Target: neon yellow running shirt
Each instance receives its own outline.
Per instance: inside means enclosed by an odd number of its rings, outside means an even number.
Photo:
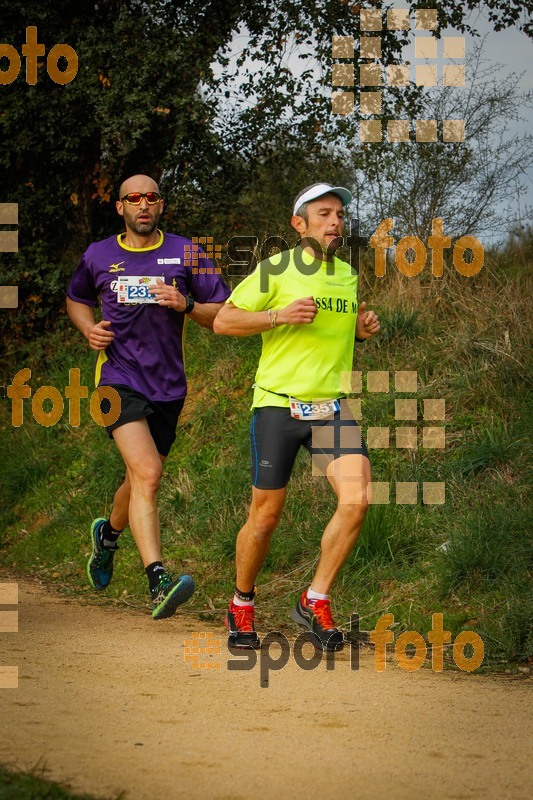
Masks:
[[[278,395],[290,395],[303,401],[338,398],[341,394],[341,373],[352,371],[357,313],[357,275],[351,273],[351,265],[337,258],[330,262],[318,262],[300,248],[281,254],[277,254],[259,264],[255,270],[236,287],[227,301],[244,310],[255,311],[284,308],[295,300],[312,296],[318,306],[318,312],[312,324],[284,325],[262,332],[262,351],[255,379],[256,383],[252,407],[274,406],[289,407],[288,397]],[[289,263],[280,275],[269,274],[269,265],[280,265],[282,257]],[[313,275],[305,275],[296,268],[295,253],[298,264],[318,269]],[[342,384],[346,388],[346,377]]]

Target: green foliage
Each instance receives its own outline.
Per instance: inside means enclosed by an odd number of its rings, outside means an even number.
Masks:
[[[212,29],[192,29],[184,36],[182,25],[184,13],[165,9],[165,5],[111,0],[83,4],[65,0],[54,3],[33,2],[13,3],[2,11],[2,35],[20,51],[27,25],[37,26],[38,40],[49,48],[57,42],[66,42],[78,52],[79,72],[70,84],[59,87],[40,69],[36,86],[30,86],[21,77],[3,88],[0,121],[0,183],[3,188],[2,202],[18,202],[21,231],[19,254],[2,257],[2,283],[16,283],[19,287],[20,305],[18,311],[3,315],[2,322],[20,334],[43,329],[63,304],[66,283],[79,256],[90,240],[114,233],[119,223],[113,207],[118,185],[128,173],[147,172],[157,178],[170,169],[182,174],[189,162],[200,163],[208,144],[216,161],[216,147],[206,125],[211,116],[211,107],[196,92],[217,50],[232,32],[237,3],[212,3]]]
[[[399,307],[386,311],[381,315],[380,322],[382,329],[380,337],[380,344],[383,345],[387,344],[393,340],[398,341],[404,339],[415,339],[422,334],[422,325],[419,316],[419,312],[415,310],[409,311]]]
[[[524,587],[523,595],[510,595],[507,604],[508,611],[501,620],[492,621],[486,620],[484,633],[486,638],[493,644],[494,655],[498,657],[501,663],[519,661],[530,664],[533,657],[533,628],[531,623],[533,612],[533,594],[530,587]]]
[[[533,560],[533,543],[527,534],[531,531],[528,512],[524,509],[509,509],[499,506],[492,506],[488,508],[478,508],[476,512],[459,517],[452,528],[449,542],[442,556],[442,563],[440,571],[442,592],[449,594],[459,591],[464,592],[473,592],[488,581],[503,581],[514,578],[525,578]]]
[[[202,4],[188,0],[179,3],[102,0],[81,3],[74,0],[18,0],[2,8],[2,40],[21,50],[27,26],[37,26],[38,40],[49,50],[55,43],[68,43],[77,53],[80,69],[72,82],[62,87],[52,82],[41,59],[36,84],[30,87],[24,79],[24,67],[15,82],[0,87],[0,202],[19,203],[20,253],[2,254],[0,283],[19,286],[20,308],[1,314],[0,333],[26,337],[53,326],[63,307],[64,290],[79,256],[90,241],[115,233],[120,225],[113,208],[118,185],[128,173],[147,172],[159,179],[168,200],[166,222],[171,231],[191,235],[208,233],[224,243],[233,235],[276,233],[289,214],[291,199],[302,186],[316,179],[343,180],[361,164],[362,150],[350,166],[338,150],[341,139],[352,144],[357,116],[331,115],[331,36],[357,32],[359,4],[330,0],[279,0],[266,4],[251,0],[210,0]],[[503,3],[444,0],[438,3],[439,25],[467,29],[466,16],[471,8],[487,6],[495,26],[505,27],[520,21],[520,5],[513,0]],[[418,116],[422,93],[419,86],[386,96],[384,114]],[[396,61],[406,40],[404,32],[384,30],[381,35],[384,64]],[[228,55],[236,32],[245,29],[249,34],[238,56]],[[305,61],[305,70],[293,67]],[[372,150],[380,158],[381,147]]]
[[[371,564],[376,562],[385,563],[405,563],[412,559],[416,552],[417,542],[412,530],[410,516],[404,515],[398,506],[382,505],[370,506],[364,524],[351,560],[352,562],[361,561],[366,564]]]
[[[461,475],[466,476],[476,474],[481,470],[502,465],[510,461],[520,444],[509,433],[503,423],[498,422],[477,428],[466,441],[461,449],[459,460],[459,468]]]
[[[39,770],[26,774],[9,771],[0,766],[0,800],[92,800],[88,795],[73,794],[56,783],[45,780],[41,775]]]

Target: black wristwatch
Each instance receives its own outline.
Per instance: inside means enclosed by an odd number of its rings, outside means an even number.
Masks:
[[[188,295],[187,298],[187,302],[184,311],[185,314],[189,314],[194,308],[195,304],[195,300],[192,296]]]

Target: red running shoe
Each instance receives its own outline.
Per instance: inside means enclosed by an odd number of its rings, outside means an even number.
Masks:
[[[254,627],[254,605],[241,606],[235,605],[232,599],[229,605],[226,615],[225,624],[229,632],[228,641],[228,648],[260,649],[260,641]]]
[[[330,600],[316,600],[312,602],[308,601],[306,591],[304,591],[295,607],[291,612],[291,617],[296,623],[310,632],[313,643],[322,650],[340,650],[343,645],[344,638],[343,634],[335,625],[332,618]]]

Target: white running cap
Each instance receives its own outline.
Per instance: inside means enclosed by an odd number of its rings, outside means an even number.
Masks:
[[[351,193],[348,189],[341,187],[335,187],[327,183],[317,183],[312,186],[300,196],[296,197],[293,213],[293,215],[297,215],[297,212],[303,204],[319,198],[324,195],[330,193],[336,194],[341,200],[344,206],[349,204],[353,198]]]

